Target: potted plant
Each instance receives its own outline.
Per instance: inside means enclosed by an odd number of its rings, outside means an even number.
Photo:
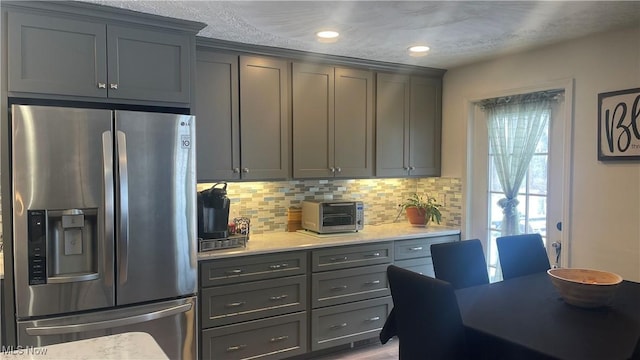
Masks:
[[[406,199],[403,203],[399,204],[400,208],[400,212],[398,218],[404,210],[410,223],[414,226],[427,226],[430,221],[436,221],[437,225],[441,223],[442,215],[440,209],[442,205],[437,202],[436,198],[427,194],[426,198],[413,192],[410,197]]]

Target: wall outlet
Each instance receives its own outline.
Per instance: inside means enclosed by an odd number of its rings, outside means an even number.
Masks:
[[[437,195],[437,201],[440,205],[445,206],[446,198],[446,194],[442,193]]]

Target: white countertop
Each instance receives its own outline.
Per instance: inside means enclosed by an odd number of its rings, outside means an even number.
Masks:
[[[60,359],[69,360],[122,360],[126,359],[147,360],[165,360],[169,359],[151,335],[141,332],[130,332],[125,333],[95,338],[39,347],[12,349],[8,347],[3,347],[3,352],[0,352],[0,359],[5,360],[20,360],[24,359],[43,360],[56,360]]]
[[[280,252],[345,245],[408,239],[423,237],[427,237],[451,235],[458,235],[461,229],[441,226],[413,227],[407,222],[382,225],[366,225],[363,230],[358,232],[327,235],[319,235],[309,232],[278,232],[259,234],[251,234],[246,247],[242,248],[222,249],[203,252],[198,253],[198,259],[203,260]]]

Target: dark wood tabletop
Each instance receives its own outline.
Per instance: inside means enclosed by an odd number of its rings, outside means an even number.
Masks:
[[[517,354],[517,358],[545,358],[587,360],[592,359],[597,360],[630,359],[640,335],[640,283],[625,281],[619,285],[611,305],[606,307],[594,309],[585,309],[566,304],[553,286],[546,272],[494,283],[457,290],[456,293],[464,324],[476,344],[481,343],[495,353],[485,358],[511,358],[510,354]],[[491,346],[486,346],[486,342],[496,342]],[[500,347],[511,348],[501,352]]]

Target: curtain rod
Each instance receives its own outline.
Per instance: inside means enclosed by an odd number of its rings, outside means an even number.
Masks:
[[[493,98],[481,100],[477,103],[481,108],[511,104],[534,102],[542,100],[548,100],[559,101],[564,95],[564,89],[555,89],[523,94],[518,94]]]

